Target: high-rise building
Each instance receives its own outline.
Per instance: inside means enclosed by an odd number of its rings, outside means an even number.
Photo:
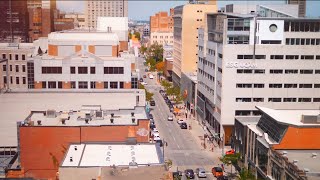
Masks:
[[[287,3],[290,4],[298,4],[299,8],[299,13],[298,11],[299,17],[305,17],[306,15],[306,0],[288,0]]]
[[[54,19],[58,17],[57,16],[58,12],[56,6],[56,0],[28,0],[29,24],[30,29],[29,31],[30,41],[32,41],[36,40],[40,37],[47,37],[49,33],[53,32],[54,30]]]
[[[28,18],[27,1],[7,0],[3,1],[0,1],[0,41],[3,42],[11,42],[15,41],[24,42],[28,42],[28,35],[29,25]]]
[[[235,118],[256,117],[262,115],[256,110],[255,106],[262,106],[277,109],[319,109],[320,95],[320,86],[319,82],[320,68],[319,69],[320,57],[319,49],[320,45],[320,19],[314,19],[287,17],[257,17],[253,14],[246,14],[219,13],[215,14],[208,14],[205,21],[207,25],[199,30],[198,59],[198,69],[197,118],[207,126],[209,130],[217,139],[226,144],[230,144],[231,136]]]
[[[172,7],[170,10],[170,15],[168,15],[168,12],[159,12],[154,15],[155,16],[150,16],[150,32],[157,32],[161,31],[168,32],[168,31],[173,32],[173,18],[174,10]]]
[[[85,3],[85,16],[86,26],[90,28],[95,28],[97,27],[97,23],[98,17],[128,17],[128,0],[98,0],[100,1],[92,0],[86,0]]]
[[[173,64],[173,74],[172,78],[174,84],[180,87],[181,72],[195,72],[197,68],[197,60],[198,56],[197,52],[198,36],[198,29],[204,25],[204,19],[206,13],[212,13],[216,12],[217,8],[215,1],[210,1],[210,4],[203,4],[205,3],[197,4],[187,4],[182,6],[178,6],[174,8],[174,46],[173,59],[174,57]]]

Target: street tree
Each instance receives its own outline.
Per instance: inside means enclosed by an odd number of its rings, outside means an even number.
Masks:
[[[145,90],[145,86],[141,84],[139,84],[139,89],[144,89],[146,93],[146,101],[148,101],[152,100],[154,94],[150,92],[146,89]]]
[[[134,33],[135,37],[139,40],[141,39],[140,33],[136,31]]]
[[[164,71],[164,67],[165,63],[163,60],[162,62],[158,62],[155,66],[158,72],[163,72]]]
[[[233,164],[237,164],[239,159],[240,159],[240,153],[236,153],[234,154],[228,154],[224,156],[221,158],[220,159],[221,162],[224,162],[222,163],[228,166],[231,166],[231,173],[232,175],[232,170]]]
[[[146,61],[146,62],[150,67],[150,71],[155,71],[156,67],[155,68],[156,64],[156,60],[154,58],[150,57],[149,56],[147,60]]]
[[[163,61],[163,46],[157,43],[155,43],[151,45],[148,49],[148,56],[154,58],[156,61],[157,62]]]
[[[163,86],[166,92],[171,86],[172,88],[172,84],[166,80],[162,80],[161,83],[162,87]]]
[[[253,175],[251,171],[243,168],[240,172],[237,178],[237,180],[254,180],[256,179],[254,175]]]
[[[140,47],[140,53],[143,54],[149,49],[143,45]]]

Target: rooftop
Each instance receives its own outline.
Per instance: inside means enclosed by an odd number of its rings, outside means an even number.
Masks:
[[[20,93],[10,93],[0,94],[0,112],[1,116],[0,123],[1,121],[0,132],[0,146],[17,146],[17,126],[16,122],[24,120],[31,111],[45,111],[49,109],[53,109],[65,111],[81,109],[82,105],[101,105],[101,108],[105,110],[120,109],[133,109],[137,105],[136,96],[140,95],[138,105],[142,107],[145,103],[145,99],[144,91],[136,89],[128,90],[119,90],[115,91],[109,90],[95,91],[64,91],[59,92],[49,91],[20,91]]]
[[[66,31],[53,32],[48,35],[48,38],[49,42],[53,40],[56,41],[113,41],[118,42],[119,40],[118,36],[116,33],[110,32],[103,32],[92,30],[64,30]]]
[[[71,144],[61,165],[63,167],[81,167],[114,166],[127,166],[135,164],[136,165],[146,165],[159,164],[163,163],[160,147],[155,144],[138,144],[134,145],[118,144]]]
[[[310,116],[317,117],[320,113],[320,111],[318,110],[277,110],[264,107],[256,106],[257,109],[266,114],[275,120],[281,123],[286,124],[298,126],[319,126],[320,128],[320,122],[316,123],[314,120],[315,123],[307,123],[303,122],[305,116]]]
[[[52,110],[31,112],[30,116],[20,125],[25,125],[27,122],[30,126],[30,121],[33,126],[92,126],[115,125],[134,125],[138,124],[138,120],[147,119],[147,116],[144,107],[135,107],[134,109],[106,110],[101,109],[101,106],[97,105],[91,105],[89,106],[82,106],[81,110],[58,111]],[[38,121],[42,121],[39,124]]]

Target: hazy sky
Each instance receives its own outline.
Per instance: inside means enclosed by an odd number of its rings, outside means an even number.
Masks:
[[[133,1],[129,0],[129,18],[137,20],[149,20],[150,15],[151,15],[159,11],[170,11],[168,10],[172,7],[185,4],[189,1],[175,0],[167,0],[157,1],[151,0],[149,1],[145,0],[137,1]],[[84,10],[84,0],[80,1],[81,0],[77,1],[73,0],[74,1],[57,0],[59,10],[60,9],[66,11],[73,12],[71,11],[79,12],[83,12]],[[307,16],[314,17],[320,17],[320,1],[318,0],[307,0]],[[242,3],[240,4],[250,3],[253,1],[240,1],[224,0],[222,1],[218,1],[218,5],[219,7],[223,7],[224,5],[229,4],[236,2],[237,4]],[[275,5],[276,4],[283,4],[284,0],[282,1],[278,0],[274,0]],[[269,2],[270,4],[270,1],[263,1],[262,4],[265,2]]]

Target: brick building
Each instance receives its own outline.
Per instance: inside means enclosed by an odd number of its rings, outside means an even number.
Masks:
[[[80,110],[76,111],[72,110],[59,112],[54,110],[40,111],[33,111],[24,121],[18,122],[18,137],[19,157],[21,164],[21,169],[24,173],[24,177],[32,177],[38,179],[47,178],[56,178],[58,169],[70,144],[93,143],[101,143],[105,142],[114,143],[149,143],[149,122],[144,107],[137,106],[133,109],[107,110],[102,109],[101,106],[89,105],[91,106],[83,106]]]
[[[168,12],[159,12],[154,15],[155,16],[150,16],[150,33],[159,31],[164,32],[173,32],[173,18],[174,10],[172,7],[170,10],[170,15],[168,15]]]

